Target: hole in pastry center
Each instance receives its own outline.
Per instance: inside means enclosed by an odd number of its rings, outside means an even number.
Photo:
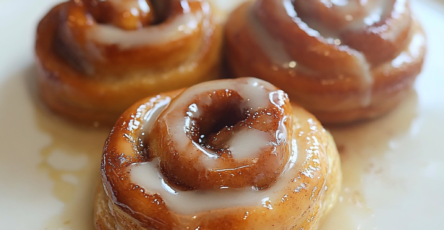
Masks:
[[[153,11],[156,12],[156,17],[154,21],[153,22],[154,25],[160,24],[165,21],[166,21],[168,17],[171,13],[171,7],[172,9],[171,1],[159,0],[151,0]]]
[[[247,114],[243,112],[242,104],[243,100],[239,93],[228,90],[220,90],[212,93],[210,97],[212,102],[209,105],[199,101],[193,104],[193,108],[198,110],[200,116],[194,117],[189,130],[193,131],[190,136],[193,141],[201,145],[202,147],[216,151],[228,148],[227,144],[232,137],[236,126],[247,118]]]

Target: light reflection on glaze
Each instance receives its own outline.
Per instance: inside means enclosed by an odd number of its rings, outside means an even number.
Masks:
[[[267,6],[273,6],[276,18],[271,21],[282,20],[282,24],[295,27],[295,33],[305,37],[301,41],[311,44],[308,48],[294,48],[295,51],[291,51],[293,45],[289,43],[288,37],[281,38],[276,31],[273,31],[267,23],[265,18],[256,18],[255,15],[268,15],[259,10],[265,10],[257,7],[264,3],[253,5],[246,11],[246,22],[251,28],[251,36],[273,64],[272,69],[288,76],[288,80],[295,76],[312,76],[316,78],[326,74],[325,79],[320,79],[322,85],[333,85],[347,81],[354,80],[360,97],[349,100],[354,105],[346,105],[356,107],[369,107],[372,103],[374,83],[379,73],[375,69],[388,62],[389,54],[374,55],[366,46],[357,45],[353,38],[365,36],[361,33],[368,33],[369,41],[372,46],[378,46],[381,42],[383,47],[392,47],[386,51],[399,53],[399,44],[405,40],[406,44],[415,42],[409,38],[419,31],[409,29],[412,21],[408,1],[404,0],[388,1],[381,0],[369,1],[335,1],[323,0],[305,1],[277,0]],[[326,60],[323,61],[335,63],[335,57],[344,57],[348,67],[343,70],[334,68],[342,63],[316,70],[308,64],[302,64],[295,60],[301,57],[291,55],[297,55],[296,50],[303,52],[313,53],[314,58],[318,56]],[[329,47],[330,51],[323,54],[321,47]],[[333,22],[328,22],[328,17],[338,21],[337,25]],[[314,38],[319,41],[310,40],[304,36]],[[344,99],[344,104],[349,104],[348,99]],[[328,15],[319,16],[322,12]]]
[[[149,163],[142,163],[131,166],[129,169],[131,173],[131,180],[136,184],[145,189],[146,193],[151,195],[155,194],[159,194],[169,209],[179,214],[186,215],[193,215],[208,211],[226,208],[241,207],[249,207],[262,206],[262,199],[271,199],[268,197],[275,197],[274,202],[280,194],[281,190],[285,188],[287,180],[283,178],[279,179],[280,183],[276,184],[270,189],[258,191],[254,188],[249,188],[234,190],[224,190],[208,191],[204,192],[200,191],[181,191],[173,189],[165,183],[163,176],[159,173],[157,164]],[[285,174],[290,176],[290,173]]]
[[[160,45],[185,38],[204,30],[209,26],[208,21],[208,15],[212,14],[211,8],[208,2],[204,1],[199,2],[200,6],[198,10],[191,10],[190,6],[188,1],[179,1],[181,8],[180,12],[174,12],[164,23],[142,26],[139,29],[125,30],[115,25],[96,22],[93,17],[85,12],[81,18],[77,18],[71,15],[68,19],[67,26],[62,26],[61,32],[63,37],[70,38],[73,34],[82,36],[76,38],[73,42],[81,48],[85,48],[89,55],[101,57],[95,53],[101,53],[104,46],[109,46],[114,45],[123,50],[146,46]],[[140,0],[121,1],[119,0],[108,0],[114,7],[116,12],[124,12],[129,14],[133,17],[142,17],[144,13],[148,14],[151,10],[146,1]],[[128,17],[122,16],[123,20]],[[83,31],[75,31],[79,29]]]
[[[414,35],[410,44],[405,51],[404,51],[397,57],[391,62],[391,66],[395,68],[399,68],[403,66],[404,64],[413,62],[421,55],[423,51],[423,47],[425,46],[426,40],[423,34],[419,34],[419,33]]]
[[[362,107],[367,106],[371,103],[371,90],[373,83],[373,79],[370,65],[367,61],[364,54],[342,43],[340,36],[340,32],[331,30],[326,28],[321,24],[315,21],[310,20],[304,21],[299,17],[291,1],[289,0],[282,0],[283,5],[282,5],[285,12],[282,17],[289,16],[293,22],[309,36],[314,37],[325,43],[337,47],[338,52],[344,52],[348,55],[352,56],[357,65],[354,71],[357,73],[358,79],[361,83],[363,92],[361,103]],[[307,66],[304,66],[296,62],[285,50],[284,46],[280,41],[273,37],[264,29],[253,15],[253,14],[250,10],[247,16],[252,26],[252,30],[256,33],[255,37],[258,41],[263,50],[277,66],[286,69],[294,69],[298,71],[315,73],[316,71]],[[359,27],[353,26],[357,30],[361,30],[365,26],[361,23]],[[324,54],[327,56],[330,54]]]
[[[153,26],[133,31],[125,31],[110,25],[96,25],[87,31],[87,38],[96,43],[100,43],[110,45],[116,45],[122,49],[126,49],[139,46],[163,44],[183,38],[197,31],[199,27],[199,24],[203,17],[202,13],[188,13],[176,17],[168,24],[161,26]]]
[[[263,26],[259,23],[251,9],[249,9],[247,17],[249,22],[251,26],[250,28],[258,42],[263,51],[269,56],[273,63],[277,65],[281,68],[288,69],[288,68],[292,69],[297,68],[298,70],[304,68],[300,64],[293,60],[292,58],[285,49],[284,44],[269,34]]]
[[[392,7],[392,12],[385,12],[385,14],[391,13],[383,26],[373,26],[367,29],[373,33],[378,34],[384,39],[389,41],[396,42],[396,40],[400,35],[401,31],[405,30],[409,26],[412,19],[410,14],[410,10],[408,6],[408,0],[397,0]]]
[[[108,1],[116,8],[120,9],[125,10],[132,13],[134,16],[138,16],[138,12],[139,10],[143,12],[143,13],[147,13],[150,11],[150,7],[147,2],[146,0],[106,0]]]
[[[191,143],[186,135],[188,129],[190,129],[190,119],[186,118],[184,120],[182,114],[177,113],[177,108],[185,104],[189,101],[192,101],[196,95],[200,95],[199,100],[203,99],[206,104],[211,104],[211,98],[204,96],[206,92],[209,94],[216,90],[232,90],[238,92],[244,99],[240,108],[245,112],[250,109],[256,111],[261,108],[267,108],[269,101],[268,91],[274,89],[274,86],[261,80],[252,78],[248,78],[247,83],[236,84],[232,81],[221,81],[216,84],[214,82],[204,83],[198,85],[190,88],[181,95],[179,99],[172,103],[165,112],[165,119],[171,120],[171,124],[169,121],[168,129],[176,144],[178,149],[189,149]],[[196,112],[190,112],[191,117],[197,117],[201,113],[196,110]],[[207,150],[203,152],[209,152],[211,153],[206,155],[212,155],[211,151]]]
[[[315,136],[307,137],[306,141],[310,149],[298,149],[298,140],[292,138],[291,145],[292,150],[289,162],[287,162],[284,172],[275,185],[268,189],[264,190],[258,190],[254,187],[234,190],[198,191],[182,191],[174,189],[166,183],[164,178],[159,169],[159,161],[156,159],[151,162],[132,164],[128,169],[133,183],[144,189],[145,193],[150,195],[159,194],[169,209],[181,215],[195,215],[207,211],[227,208],[244,207],[253,207],[262,206],[271,210],[274,204],[282,203],[283,191],[288,189],[288,183],[292,182],[296,184],[290,187],[294,188],[290,190],[298,194],[301,189],[308,190],[310,186],[304,183],[298,183],[300,176],[295,177],[295,175],[301,175],[313,179],[315,174],[321,170],[321,147],[324,155],[326,150],[319,142]],[[308,123],[310,123],[314,134],[325,132],[325,130],[317,130],[317,123],[308,118]],[[311,193],[313,198],[317,199],[316,195],[320,196],[321,193],[316,193],[317,188],[312,188]],[[317,167],[306,166],[313,162],[318,162]],[[296,127],[301,124],[295,124]]]
[[[329,33],[336,33],[338,39],[340,33],[347,30],[362,30],[367,27],[372,26],[385,19],[389,15],[391,8],[392,10],[393,1],[380,0],[364,1],[355,0],[347,1],[339,1],[317,0],[302,3],[300,1],[296,3],[302,6],[306,5],[306,9],[308,10],[312,7],[320,7],[316,6],[317,2],[322,3],[324,7],[328,8],[328,13],[343,16],[343,21],[348,22],[341,30],[337,30]],[[330,30],[327,28],[322,28],[319,32],[323,35],[325,30]],[[399,4],[401,1],[401,5],[406,2],[404,0],[398,1],[394,4]],[[287,4],[286,8],[290,9],[291,6]],[[396,11],[400,12],[399,10]]]
[[[150,103],[154,103],[155,100],[159,100],[154,106],[154,107],[147,112],[144,116],[143,119],[145,122],[143,130],[143,135],[150,133],[153,127],[155,122],[162,111],[168,106],[172,99],[168,97],[160,101],[160,97],[155,97]]]
[[[166,107],[170,103],[171,99],[170,97],[161,98],[160,96],[155,96],[157,97],[152,98],[148,103],[144,104],[137,108],[135,113],[130,115],[130,119],[128,120],[128,124],[125,124],[128,133],[124,133],[123,135],[128,142],[122,142],[120,146],[127,154],[132,153],[131,155],[134,156],[138,155],[139,148],[144,146],[143,141],[140,139],[150,132],[157,118],[160,114]],[[125,160],[125,157],[120,159]]]
[[[203,83],[189,88],[171,103],[159,119],[155,131],[163,134],[163,137],[150,137],[148,141],[154,150],[153,154],[161,159],[162,172],[168,179],[173,178],[183,186],[200,190],[225,188],[236,189],[251,186],[261,189],[271,186],[280,175],[289,156],[287,142],[290,133],[284,127],[292,122],[286,117],[291,113],[291,108],[286,94],[264,81],[253,78],[245,78],[236,80],[226,80]],[[210,130],[214,125],[220,123],[224,125],[222,130]],[[224,123],[229,116],[233,116],[233,124]],[[234,176],[242,173],[242,178]],[[224,110],[232,112],[224,114]],[[216,110],[218,114],[211,114]]]
[[[263,215],[264,221],[278,223],[268,218],[281,218],[277,227],[295,224],[292,213],[303,211],[299,215],[309,218],[316,213],[322,213],[326,210],[313,205],[312,201],[322,203],[329,195],[324,188],[328,177],[330,182],[336,184],[339,174],[331,175],[329,167],[338,168],[336,150],[327,151],[327,143],[333,143],[321,125],[309,114],[299,107],[292,108],[295,113],[289,113],[277,120],[282,128],[277,129],[277,123],[269,139],[275,141],[273,151],[286,151],[285,161],[279,162],[282,167],[271,185],[267,187],[227,185],[216,187],[185,189],[167,176],[163,167],[163,156],[158,154],[155,145],[151,145],[153,137],[157,137],[157,131],[166,115],[176,114],[181,122],[176,128],[183,133],[184,117],[196,114],[205,117],[199,107],[203,105],[212,105],[212,97],[201,103],[192,96],[187,100],[188,91],[186,90],[165,107],[160,102],[165,96],[149,99],[128,110],[119,121],[107,142],[102,166],[103,183],[112,203],[129,211],[140,221],[144,220],[137,217],[141,215],[145,218],[153,218],[150,210],[160,208],[179,220],[178,226],[185,226],[195,229],[207,218],[214,218],[205,215],[224,215],[225,210],[230,209],[238,215],[247,216],[247,220]],[[291,111],[285,94],[273,86],[258,79],[245,78],[234,80],[222,80],[226,82],[237,82],[235,89],[231,84],[217,83],[218,88],[212,88],[208,83],[203,83],[202,95],[220,89],[230,88],[237,93],[248,96],[239,108],[246,108],[253,113],[256,105],[260,108],[265,104],[266,108],[276,106],[285,106],[285,111]],[[248,165],[242,165],[238,168],[218,168],[214,163],[213,158],[206,155],[205,151],[197,154],[197,159],[204,167],[215,168],[217,173],[227,173],[227,175],[235,175],[235,171]],[[139,129],[128,130],[128,121],[135,119],[140,121]],[[148,132],[151,126],[148,117],[158,121],[154,127],[155,135]],[[126,134],[139,141],[131,142],[121,134]],[[174,106],[182,108],[174,113],[169,111]],[[249,164],[254,164],[255,157],[248,156]],[[144,148],[139,148],[140,138],[144,139]],[[178,102],[187,102],[181,106],[175,104]],[[324,214],[316,214],[315,218],[319,218]],[[282,138],[280,144],[275,139]],[[197,90],[190,94],[196,96]],[[273,154],[268,149],[266,154]],[[252,226],[260,226],[252,222]],[[266,145],[273,142],[265,141]],[[150,158],[144,158],[145,153]],[[251,174],[255,177],[259,174]],[[190,144],[191,139],[187,138]]]
[[[243,129],[233,135],[232,139],[228,142],[229,149],[234,159],[253,158],[258,157],[258,156],[263,148],[271,144],[270,141],[270,137],[268,133],[254,129]],[[285,139],[285,137],[278,136],[277,140]],[[265,143],[265,146],[258,144],[259,143]]]

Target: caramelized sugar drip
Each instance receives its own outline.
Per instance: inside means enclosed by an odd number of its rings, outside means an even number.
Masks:
[[[281,174],[289,155],[286,151],[286,139],[291,131],[284,128],[289,121],[291,110],[288,99],[284,94],[273,89],[244,89],[252,86],[243,86],[238,90],[257,90],[266,95],[276,95],[275,99],[271,97],[258,107],[249,107],[249,101],[256,98],[245,98],[237,90],[221,88],[207,91],[197,88],[191,90],[199,90],[198,94],[173,104],[159,120],[148,140],[151,152],[159,157],[161,170],[170,183],[189,189],[196,190],[220,189],[252,187],[262,189],[270,187]],[[181,137],[170,128],[178,123],[183,124],[183,132],[186,134]]]
[[[141,1],[137,0],[83,0],[85,5],[94,18],[98,23],[102,23],[111,24],[122,29],[127,30],[135,30],[154,23],[156,20],[156,13],[154,12],[153,5],[150,0],[145,0]]]

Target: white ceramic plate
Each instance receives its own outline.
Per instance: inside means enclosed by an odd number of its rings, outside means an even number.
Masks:
[[[66,123],[45,110],[35,97],[32,80],[35,73],[33,54],[34,32],[38,21],[57,0],[0,0],[0,229],[92,230],[92,204],[93,190],[99,176],[99,163],[103,143],[107,135],[106,131],[82,129]],[[444,218],[444,67],[444,4],[434,1],[418,0],[413,2],[413,8],[428,34],[429,50],[424,69],[415,87],[404,103],[392,113],[380,119],[357,125],[331,129],[342,155],[344,178],[344,186],[340,202],[325,222],[321,230],[357,230],[424,229],[433,230],[444,229],[442,222]]]

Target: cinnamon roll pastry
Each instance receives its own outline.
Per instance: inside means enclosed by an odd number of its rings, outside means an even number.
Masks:
[[[99,122],[107,124],[114,124],[120,114],[137,101],[148,96],[193,85],[197,83],[218,77],[220,64],[220,55],[222,32],[219,19],[212,14],[212,6],[205,0],[193,1],[187,0],[72,0],[56,6],[42,19],[38,26],[35,48],[39,70],[38,80],[41,96],[46,104],[53,110],[71,119],[83,122]]]
[[[382,115],[397,105],[410,89],[421,70],[426,49],[425,35],[419,23],[413,18],[408,0],[370,0],[366,1],[352,0],[343,1],[323,0],[259,0],[243,4],[233,12],[228,21],[226,31],[228,61],[235,76],[254,76],[268,81],[283,89],[291,99],[311,112],[323,123],[343,123],[372,118]]]
[[[221,80],[202,83],[180,92],[165,93],[155,97],[147,98],[135,104],[122,115],[114,127],[105,144],[101,170],[102,183],[97,190],[95,200],[95,229],[107,230],[124,229],[156,229],[161,230],[180,229],[219,230],[303,229],[308,230],[317,229],[319,222],[335,203],[341,181],[339,156],[332,138],[314,117],[299,106],[291,105],[286,94],[271,84],[255,78],[242,78],[231,80]]]

